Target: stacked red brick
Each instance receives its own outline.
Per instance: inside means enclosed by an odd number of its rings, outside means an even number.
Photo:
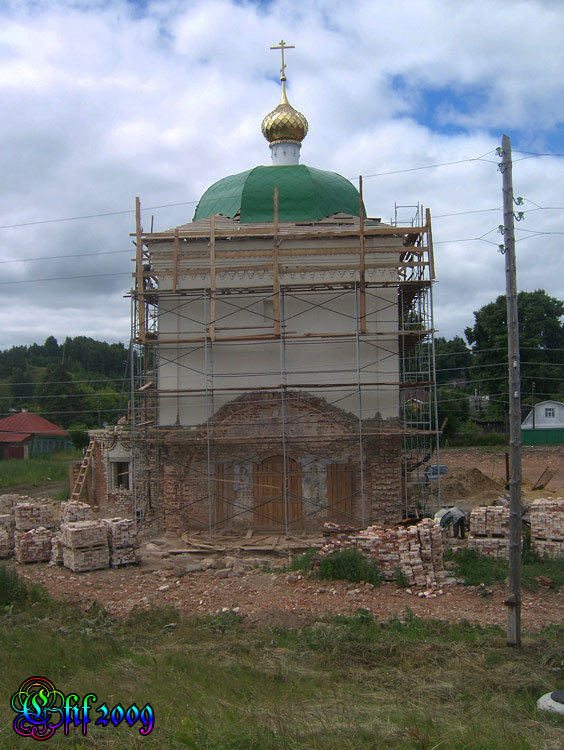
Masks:
[[[551,558],[564,556],[564,498],[535,499],[530,507],[531,537],[531,544],[534,551],[541,556],[547,556]]]
[[[69,501],[67,502],[62,502],[60,506],[60,524],[69,523],[78,521],[91,520],[92,512],[91,506],[89,504],[77,501]]]
[[[13,555],[14,543],[15,520],[13,510],[14,495],[2,495],[0,498],[0,558],[6,558]]]
[[[16,503],[31,502],[33,501],[27,496],[16,494],[4,494],[0,496],[0,558],[5,558],[13,556],[14,552],[15,536],[15,524],[14,507]]]
[[[134,523],[131,519],[119,518],[114,518],[110,519],[101,519],[107,529],[110,559],[110,563],[111,567],[118,567],[137,563],[138,559],[136,531],[134,527]]]
[[[500,506],[482,506],[473,509],[470,514],[469,527],[468,549],[473,550],[482,555],[502,559],[508,559],[509,541],[509,508]]]
[[[427,585],[435,581],[445,580],[445,573],[443,563],[443,547],[440,526],[430,519],[425,519],[417,524],[404,528],[394,528],[379,526],[371,526],[359,532],[339,534],[323,547],[319,554],[326,555],[346,548],[357,548],[376,562],[386,580],[395,580],[399,569],[410,585]]]
[[[65,523],[61,527],[60,539],[63,549],[63,564],[74,572],[81,572],[100,569],[109,567],[109,551],[106,525],[100,521],[85,520]]]
[[[61,502],[59,519],[61,525],[78,521],[91,520],[92,510],[89,504],[77,501]],[[64,565],[63,545],[59,533],[53,536],[52,540],[51,563],[55,565]]]
[[[53,534],[53,529],[56,523],[52,502],[39,501],[41,502],[32,502],[16,503],[14,507],[15,527],[14,550],[16,560],[21,563],[48,561],[51,555],[51,541]]]

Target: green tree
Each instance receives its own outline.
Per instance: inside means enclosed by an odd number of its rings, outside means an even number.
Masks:
[[[449,418],[442,433],[445,435],[450,435],[461,430],[469,415],[469,408],[468,395],[458,388],[446,385],[439,388],[437,392],[438,406],[439,425],[442,425],[445,418]]]
[[[40,414],[47,419],[65,428],[77,421],[82,421],[84,407],[83,394],[79,384],[73,382],[70,373],[60,364],[48,368],[42,383],[38,388],[38,401]]]
[[[551,397],[561,399],[564,395],[564,323],[564,302],[548,295],[543,289],[532,292],[520,292],[518,296],[518,308],[522,387],[522,398],[526,401],[535,384],[537,397],[543,400]],[[508,395],[507,328],[506,297],[503,295],[474,313],[475,321],[474,326],[465,329],[466,340],[473,346],[474,363],[477,367],[473,372],[473,379],[480,379],[480,392],[489,395],[505,403]]]
[[[466,379],[471,371],[469,369],[472,364],[472,353],[463,338],[456,335],[453,339],[448,340],[443,337],[436,337],[435,342],[436,365],[437,371],[437,382],[440,386],[454,379]]]

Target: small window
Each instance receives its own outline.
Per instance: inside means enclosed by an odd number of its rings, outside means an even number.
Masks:
[[[129,490],[129,462],[113,462],[113,489],[122,489]]]
[[[554,407],[546,407],[545,410],[545,417],[548,418],[554,418],[555,416],[555,411]]]

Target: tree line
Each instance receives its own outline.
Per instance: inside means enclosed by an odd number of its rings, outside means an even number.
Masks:
[[[2,417],[26,409],[40,414],[49,420],[65,428],[85,429],[101,426],[106,422],[115,423],[121,411],[127,408],[127,383],[128,349],[121,343],[108,343],[81,336],[73,338],[68,337],[60,345],[54,336],[49,336],[43,344],[33,344],[29,346],[15,346],[0,352],[0,410]]]
[[[508,366],[506,297],[503,295],[474,312],[474,325],[465,328],[465,339],[458,335],[449,340],[440,336],[435,339],[439,413],[440,421],[448,417],[446,434],[472,428],[468,421],[471,416],[493,421],[502,421],[508,411]],[[531,292],[523,291],[518,294],[518,308],[521,369],[521,395],[525,413],[533,403],[550,399],[564,401],[564,302],[547,294],[543,289]],[[471,404],[471,396],[488,397],[475,399]]]

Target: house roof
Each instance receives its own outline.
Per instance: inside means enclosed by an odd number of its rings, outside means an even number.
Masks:
[[[241,223],[270,222],[274,220],[273,196],[275,186],[279,191],[279,221],[316,221],[338,213],[358,216],[360,209],[359,192],[353,184],[339,174],[302,165],[286,165],[282,166],[258,166],[247,171],[225,177],[212,185],[202,196],[195,211],[194,221],[218,214],[231,218],[239,214]]]
[[[0,420],[0,442],[21,442],[35,434],[59,437],[67,437],[69,436],[67,431],[37,414],[24,412],[15,414]]]
[[[8,432],[0,432],[0,443],[17,443],[24,442],[32,437],[32,433]]]

